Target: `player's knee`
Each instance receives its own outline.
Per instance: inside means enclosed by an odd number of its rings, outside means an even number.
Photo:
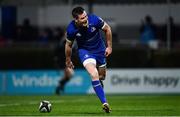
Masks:
[[[74,70],[70,68],[66,67],[68,68],[65,68],[64,74],[66,79],[70,79],[73,75],[74,74]]]
[[[97,80],[99,78],[98,71],[97,70],[93,70],[90,74],[93,80]]]
[[[105,76],[104,75],[100,75],[99,78],[101,80],[105,80]]]

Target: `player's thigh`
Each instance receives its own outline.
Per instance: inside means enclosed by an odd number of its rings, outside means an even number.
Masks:
[[[90,52],[84,49],[79,49],[79,53],[78,51],[79,55],[79,57],[81,61],[81,63],[85,64],[83,63],[88,59],[92,59],[90,58],[95,59]],[[88,60],[88,62],[89,62],[89,61]],[[96,63],[95,62],[95,64],[96,64]]]
[[[102,67],[98,67],[99,79],[101,80],[105,80],[106,74],[106,66]]]

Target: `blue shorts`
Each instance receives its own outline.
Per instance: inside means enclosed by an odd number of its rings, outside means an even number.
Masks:
[[[79,49],[79,57],[81,61],[81,62],[84,66],[84,62],[88,59],[88,60],[92,59],[90,60],[94,59],[96,63],[97,66],[102,66],[102,67],[106,66],[106,61],[105,52],[104,51],[97,53],[93,53],[88,51],[84,49]]]

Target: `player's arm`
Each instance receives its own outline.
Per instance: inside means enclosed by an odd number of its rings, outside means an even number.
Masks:
[[[72,48],[73,42],[67,39],[66,40],[65,49],[66,63],[66,67],[73,68],[74,68],[74,66],[71,60]]]
[[[103,26],[102,29],[105,33],[106,40],[107,46],[105,52],[106,57],[110,55],[112,52],[112,35],[111,28],[105,21]]]

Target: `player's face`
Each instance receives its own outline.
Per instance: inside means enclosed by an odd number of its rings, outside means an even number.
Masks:
[[[78,25],[80,26],[87,27],[88,23],[88,17],[86,12],[84,12],[80,15],[78,15],[78,18],[76,20]]]

